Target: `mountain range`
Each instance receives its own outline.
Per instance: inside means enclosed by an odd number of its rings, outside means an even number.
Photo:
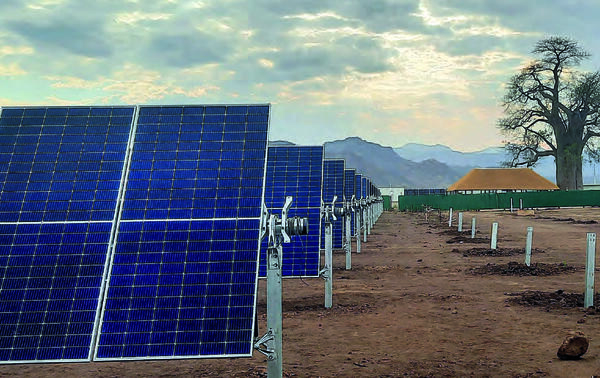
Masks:
[[[445,188],[456,181],[473,168],[480,168],[501,167],[503,162],[508,159],[502,147],[492,147],[473,152],[465,152],[457,151],[443,145],[428,145],[413,143],[394,148],[367,141],[357,137],[348,138],[324,143],[325,158],[345,158],[347,168],[354,168],[368,177],[379,187],[430,188]],[[533,168],[536,172],[554,182],[555,178],[555,169],[553,159],[547,158],[542,160]],[[594,183],[595,179],[594,165],[588,163],[584,165],[584,183],[589,184]],[[269,142],[271,146],[294,144],[286,141]]]

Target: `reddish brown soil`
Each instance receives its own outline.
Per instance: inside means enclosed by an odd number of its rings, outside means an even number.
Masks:
[[[423,215],[390,212],[380,218],[360,255],[353,254],[353,270],[344,271],[344,253],[334,253],[334,307],[328,311],[323,308],[323,281],[319,279],[287,279],[283,286],[284,304],[284,369],[287,376],[313,377],[322,376],[364,377],[425,376],[589,377],[600,374],[600,313],[578,307],[584,290],[584,270],[545,276],[509,276],[493,274],[473,275],[469,270],[491,264],[523,263],[524,256],[462,256],[473,244],[446,244],[454,235],[441,234],[448,224],[427,224]],[[465,214],[465,228],[470,226],[470,217],[477,216],[478,237],[489,239],[491,222],[499,222],[498,248],[524,248],[527,226],[534,226],[533,246],[546,252],[532,255],[532,264],[540,263],[582,267],[585,261],[586,232],[600,232],[600,224],[581,224],[600,219],[600,208],[537,211],[535,216],[518,216],[505,212],[474,212]],[[74,376],[176,376],[255,377],[265,375],[266,363],[263,356],[256,352],[251,359],[229,359],[107,363],[17,365],[0,365],[0,375],[69,377]],[[583,331],[590,339],[589,351],[579,361],[561,361],[555,355],[567,332],[575,330]],[[265,327],[265,281],[260,281],[259,324],[262,333]]]

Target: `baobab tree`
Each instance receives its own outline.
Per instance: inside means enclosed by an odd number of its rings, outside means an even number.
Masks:
[[[550,156],[555,157],[557,186],[563,190],[583,189],[582,166],[584,153],[597,161],[600,157],[597,140],[600,135],[600,72],[579,72],[572,69],[591,56],[576,41],[562,37],[551,37],[538,41],[532,52],[537,58],[510,79],[503,103],[505,116],[498,121],[498,126],[509,139],[505,146],[512,160],[506,163],[510,166],[533,166],[542,158]]]

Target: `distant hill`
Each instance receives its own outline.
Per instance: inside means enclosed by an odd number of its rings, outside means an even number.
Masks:
[[[387,147],[355,137],[350,137],[343,140],[338,140],[324,143],[325,158],[345,158],[347,168],[354,168],[367,176],[379,187],[432,188],[445,188],[457,180],[473,168],[499,167],[506,158],[503,147],[493,147],[473,152],[460,152],[443,145],[426,145],[414,143],[410,143],[398,148]],[[545,158],[533,169],[538,173],[555,183],[555,166],[552,158]],[[594,183],[594,166],[588,163],[583,166],[584,182],[588,184]],[[290,146],[296,144],[286,141],[270,141],[269,146]],[[597,180],[600,181],[600,166]]]
[[[460,152],[443,145],[427,145],[415,143],[410,143],[394,149],[394,151],[404,158],[415,161],[419,161],[433,158],[456,169],[488,168],[499,167],[509,158],[502,147],[491,147],[483,150],[472,152]],[[555,168],[553,158],[544,158],[532,169],[541,175],[554,182],[555,182]],[[586,171],[584,166],[584,175],[588,174],[587,181],[584,176],[585,181],[591,182],[593,172]]]
[[[357,137],[350,137],[345,139],[324,143],[325,158],[345,158],[347,167],[354,168],[368,176],[377,186],[382,187],[431,188],[442,188],[446,187],[464,175],[468,171],[461,168],[456,169],[433,159],[429,159],[419,162],[412,161],[399,156],[392,148],[369,142]]]
[[[403,158],[417,162],[429,159],[433,159],[451,166],[476,167],[499,167],[503,161],[507,159],[506,155],[502,147],[493,147],[474,152],[460,152],[443,145],[426,145],[414,143],[410,143],[394,149],[394,151]]]

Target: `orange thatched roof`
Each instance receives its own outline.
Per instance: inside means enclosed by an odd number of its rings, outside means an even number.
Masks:
[[[483,169],[474,169],[469,172],[463,177],[449,187],[446,191],[496,190],[557,190],[559,189],[555,184],[528,168],[485,168]]]

